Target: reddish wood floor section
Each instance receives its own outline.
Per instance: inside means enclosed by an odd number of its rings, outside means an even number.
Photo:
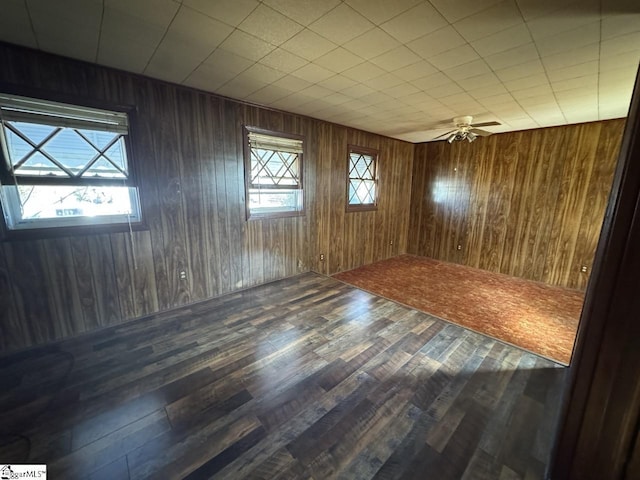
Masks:
[[[491,336],[565,364],[569,364],[583,301],[583,292],[551,286],[459,265],[411,255],[403,255],[335,275],[337,279],[471,329]]]

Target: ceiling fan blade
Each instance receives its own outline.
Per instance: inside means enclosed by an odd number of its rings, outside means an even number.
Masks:
[[[473,128],[472,127],[469,131],[479,136],[485,137],[486,136],[492,135],[494,132],[490,132],[485,130]]]
[[[450,131],[449,131],[436,137],[435,136],[433,140],[446,136],[456,131],[455,129]]]
[[[502,125],[498,122],[494,121],[489,121],[491,122],[486,122],[474,124],[470,125],[473,127],[480,127],[495,126]]]

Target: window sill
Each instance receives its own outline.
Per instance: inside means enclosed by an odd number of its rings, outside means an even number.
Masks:
[[[352,205],[346,207],[345,211],[347,213],[364,212],[375,211],[379,210],[377,205]]]
[[[1,241],[5,242],[25,240],[34,240],[75,236],[95,235],[117,233],[129,232],[130,227],[132,231],[142,231],[149,230],[148,226],[143,222],[137,222],[130,225],[126,223],[99,225],[85,225],[58,227],[37,228],[18,230],[9,230],[5,228],[2,233]]]
[[[293,211],[291,212],[279,212],[275,213],[255,214],[249,214],[247,220],[248,221],[265,220],[269,220],[281,218],[302,217],[306,215],[306,211]]]

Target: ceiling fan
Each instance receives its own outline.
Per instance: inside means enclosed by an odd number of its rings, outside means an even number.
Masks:
[[[477,128],[478,127],[496,126],[501,124],[495,121],[472,124],[473,116],[462,116],[453,118],[453,122],[456,127],[455,129],[435,137],[434,140],[447,136],[447,142],[452,143],[455,141],[461,141],[465,139],[469,142],[473,142],[478,136],[488,136],[494,134],[491,132]]]

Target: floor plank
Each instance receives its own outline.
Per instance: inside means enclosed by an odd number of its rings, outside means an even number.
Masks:
[[[54,477],[73,479],[99,478],[352,479],[543,479],[560,404],[566,368],[528,352],[316,274],[309,273],[141,319],[70,340],[1,358],[0,375],[4,388],[0,395],[0,458],[7,463],[43,462]]]

